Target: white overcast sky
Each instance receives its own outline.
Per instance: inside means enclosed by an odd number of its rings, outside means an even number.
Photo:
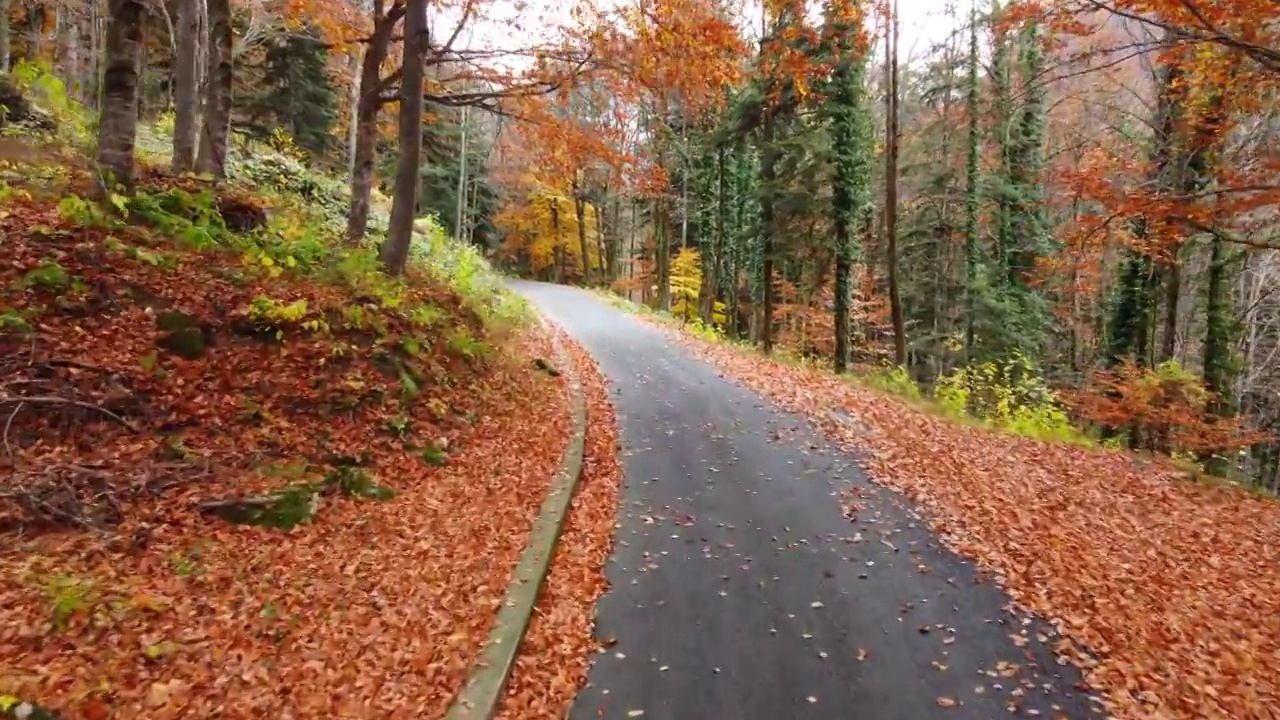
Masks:
[[[475,48],[514,48],[532,46],[555,35],[555,26],[570,23],[573,0],[528,0],[521,6],[513,0],[499,0],[487,5],[485,18],[471,25],[459,40],[459,46]],[[899,0],[899,11],[901,15],[900,61],[905,62],[926,52],[931,45],[942,42],[952,31],[952,21],[946,17],[949,4],[958,7],[960,16],[964,14],[971,0]],[[437,37],[451,32],[458,13],[445,11],[433,19],[433,32]],[[743,6],[749,21],[758,27],[760,8],[758,0],[746,0]],[[612,5],[635,0],[595,0],[599,3]]]

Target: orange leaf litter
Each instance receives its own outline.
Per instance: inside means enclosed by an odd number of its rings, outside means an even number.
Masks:
[[[1111,712],[1118,718],[1275,718],[1280,715],[1280,503],[1237,489],[1191,483],[1172,468],[1121,453],[1043,443],[946,422],[895,398],[850,385],[830,373],[791,367],[754,354],[694,338],[662,326],[704,360],[789,411],[803,414],[846,448],[863,451],[872,478],[922,504],[949,546],[993,572],[1018,606],[1048,618],[1093,657],[1061,645],[1057,651],[1083,667],[1089,683],[1104,693]],[[845,411],[853,422],[832,417],[833,410]]]
[[[459,688],[488,631],[566,442],[569,420],[564,384],[532,369],[529,356],[549,356],[549,338],[539,336],[512,362],[494,369],[475,424],[458,434],[446,466],[438,469],[405,455],[377,456],[373,470],[399,493],[389,501],[328,500],[314,523],[287,531],[232,525],[190,512],[178,513],[152,527],[145,551],[131,552],[109,537],[78,533],[6,538],[0,555],[0,688],[60,710],[69,718],[402,718],[441,717]],[[64,627],[54,627],[55,604],[68,608]]]
[[[581,347],[566,339],[564,344],[573,357],[584,386],[587,401],[588,423],[583,474],[546,582],[543,587],[497,717],[501,720],[563,717],[578,689],[584,684],[589,668],[588,656],[600,648],[593,636],[595,601],[608,589],[603,569],[611,551],[621,475],[616,420],[608,398],[605,382],[589,355]]]

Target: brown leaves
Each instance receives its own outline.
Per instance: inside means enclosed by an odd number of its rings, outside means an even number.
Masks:
[[[6,287],[49,255],[84,285],[88,312],[52,310],[35,317],[36,341],[0,335],[0,353],[6,383],[19,378],[114,409],[144,431],[137,434],[98,413],[20,413],[9,430],[13,465],[0,469],[0,496],[17,476],[47,475],[69,492],[38,495],[67,509],[113,491],[121,508],[108,533],[72,529],[43,535],[7,533],[9,500],[0,497],[0,694],[11,693],[61,710],[64,717],[133,718],[223,717],[441,717],[478,653],[563,450],[569,421],[562,380],[533,369],[531,358],[550,352],[546,337],[513,340],[484,364],[446,356],[443,347],[419,349],[420,394],[408,398],[397,376],[380,371],[368,346],[338,357],[328,335],[291,329],[283,342],[239,335],[224,321],[258,295],[307,300],[310,308],[338,311],[355,302],[339,288],[287,276],[269,280],[243,270],[238,254],[176,253],[172,269],[133,260],[75,231],[35,242],[21,236],[11,218],[0,222],[6,243],[0,281]],[[276,487],[325,462],[323,452],[356,456],[369,451],[367,471],[398,491],[394,499],[368,500],[326,495],[316,521],[285,531],[230,524],[194,513],[196,501]],[[154,354],[157,331],[154,308],[178,308],[214,325],[218,341],[203,358],[186,360]],[[451,294],[433,285],[413,286],[411,299],[440,309],[440,328],[480,330]],[[410,447],[428,441],[448,446],[447,462],[434,466]],[[31,224],[60,225],[50,208],[17,208]],[[182,463],[201,470],[189,475],[168,471]],[[120,233],[125,240],[145,247],[146,238]]]
[[[1280,703],[1280,574],[1274,571],[1276,547],[1280,547],[1280,504],[1236,490],[1186,483],[1175,468],[1154,463],[1142,466],[1126,454],[1041,443],[949,423],[901,401],[851,385],[829,374],[793,367],[686,336],[680,337],[706,360],[789,411],[804,413],[838,443],[866,452],[873,477],[927,507],[950,547],[990,568],[1019,606],[1054,620],[1066,639],[1054,647],[1060,661],[1081,664],[1091,685],[1103,690],[1116,717],[1208,717],[1269,718]],[[1021,634],[1014,636],[1019,646],[1043,640]],[[835,407],[858,422],[843,422],[830,412]]]
[[[541,593],[499,713],[499,719],[561,717],[586,678],[589,655],[595,645],[611,646],[613,639],[592,640],[595,601],[608,587],[602,571],[611,549],[621,471],[617,455],[617,428],[604,381],[587,352],[562,335],[584,384],[590,422],[587,433],[583,472],[549,575]]]

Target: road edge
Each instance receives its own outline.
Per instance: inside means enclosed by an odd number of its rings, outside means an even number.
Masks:
[[[587,418],[584,391],[580,377],[551,322],[539,316],[542,326],[551,332],[556,360],[567,381],[572,423],[568,442],[558,468],[550,483],[550,488],[511,578],[493,628],[479,657],[473,665],[463,686],[445,716],[445,720],[488,720],[496,714],[507,681],[511,674],[519,648],[529,624],[541,587],[544,582],[582,471]]]

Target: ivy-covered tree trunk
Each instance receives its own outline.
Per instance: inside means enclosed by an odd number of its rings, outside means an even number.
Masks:
[[[703,258],[704,271],[700,296],[700,313],[704,322],[711,323],[714,319],[717,296],[722,283],[721,279],[724,269],[724,256],[726,249],[725,229],[726,221],[726,157],[727,151],[723,143],[717,143],[715,157],[715,182],[713,202],[714,212],[714,225],[711,258]]]
[[[175,30],[174,75],[174,127],[172,167],[175,172],[188,172],[194,170],[200,129],[199,102],[199,63],[202,41],[201,31],[202,23],[199,0],[177,0],[178,10]]]
[[[979,162],[981,149],[979,105],[978,58],[978,24],[975,4],[971,8],[966,99],[967,119],[967,137],[965,207],[965,278],[964,301],[965,323],[965,361],[971,361],[975,356],[975,318],[976,308],[975,297],[979,256],[979,243],[980,177]]]
[[[1229,261],[1223,240],[1220,235],[1215,233],[1211,240],[1209,265],[1207,279],[1205,337],[1203,355],[1203,380],[1206,388],[1216,396],[1209,407],[1210,411],[1219,416],[1230,416],[1232,407],[1231,388],[1234,371],[1231,342],[1235,320],[1230,295],[1230,285],[1227,278],[1227,268]]]
[[[203,129],[201,133],[196,168],[217,178],[225,177],[232,104],[233,73],[231,13],[229,0],[208,0],[208,68]]]
[[[773,342],[774,295],[773,286],[775,241],[777,232],[776,220],[775,195],[777,191],[777,164],[780,152],[775,145],[775,124],[774,111],[767,109],[761,144],[761,188],[760,211],[761,224],[758,245],[759,275],[759,303],[757,338],[764,353],[769,354],[772,350]]]
[[[671,297],[670,246],[672,233],[670,213],[666,197],[662,196],[655,200],[654,216],[655,220],[655,270],[657,290],[657,301],[658,309],[662,311],[671,311]]]
[[[900,292],[897,244],[898,240],[898,159],[899,147],[898,106],[899,100],[898,45],[899,23],[897,0],[894,0],[891,21],[892,29],[886,44],[886,63],[887,83],[886,106],[886,165],[885,224],[886,256],[890,310],[893,334],[895,364],[905,367],[907,360],[904,315]]]
[[[1131,358],[1140,365],[1145,365],[1149,353],[1151,311],[1154,307],[1155,275],[1151,260],[1148,256],[1133,250],[1126,250],[1120,268],[1116,297],[1107,330],[1107,365],[1117,366],[1126,358]],[[1140,218],[1132,223],[1135,238],[1146,237],[1146,221]]]
[[[407,264],[417,205],[421,158],[424,98],[423,94],[425,49],[429,46],[425,0],[408,0],[405,18],[405,37],[398,134],[399,153],[392,206],[387,235],[380,253],[380,261],[391,274],[402,274]]]
[[[104,76],[101,120],[99,124],[97,162],[105,182],[103,190],[108,192],[116,182],[132,193],[135,182],[135,154],[138,89],[138,68],[144,45],[144,29],[147,12],[144,4],[138,0],[111,0],[104,50]]]
[[[860,11],[850,3],[833,1],[828,4],[826,41],[835,66],[826,105],[831,131],[834,172],[832,186],[833,235],[835,240],[834,287],[834,369],[836,373],[846,372],[850,361],[850,306],[852,298],[852,269],[859,253],[855,239],[858,215],[869,200],[873,147],[871,108],[865,87],[866,57],[857,43],[861,38]]]

